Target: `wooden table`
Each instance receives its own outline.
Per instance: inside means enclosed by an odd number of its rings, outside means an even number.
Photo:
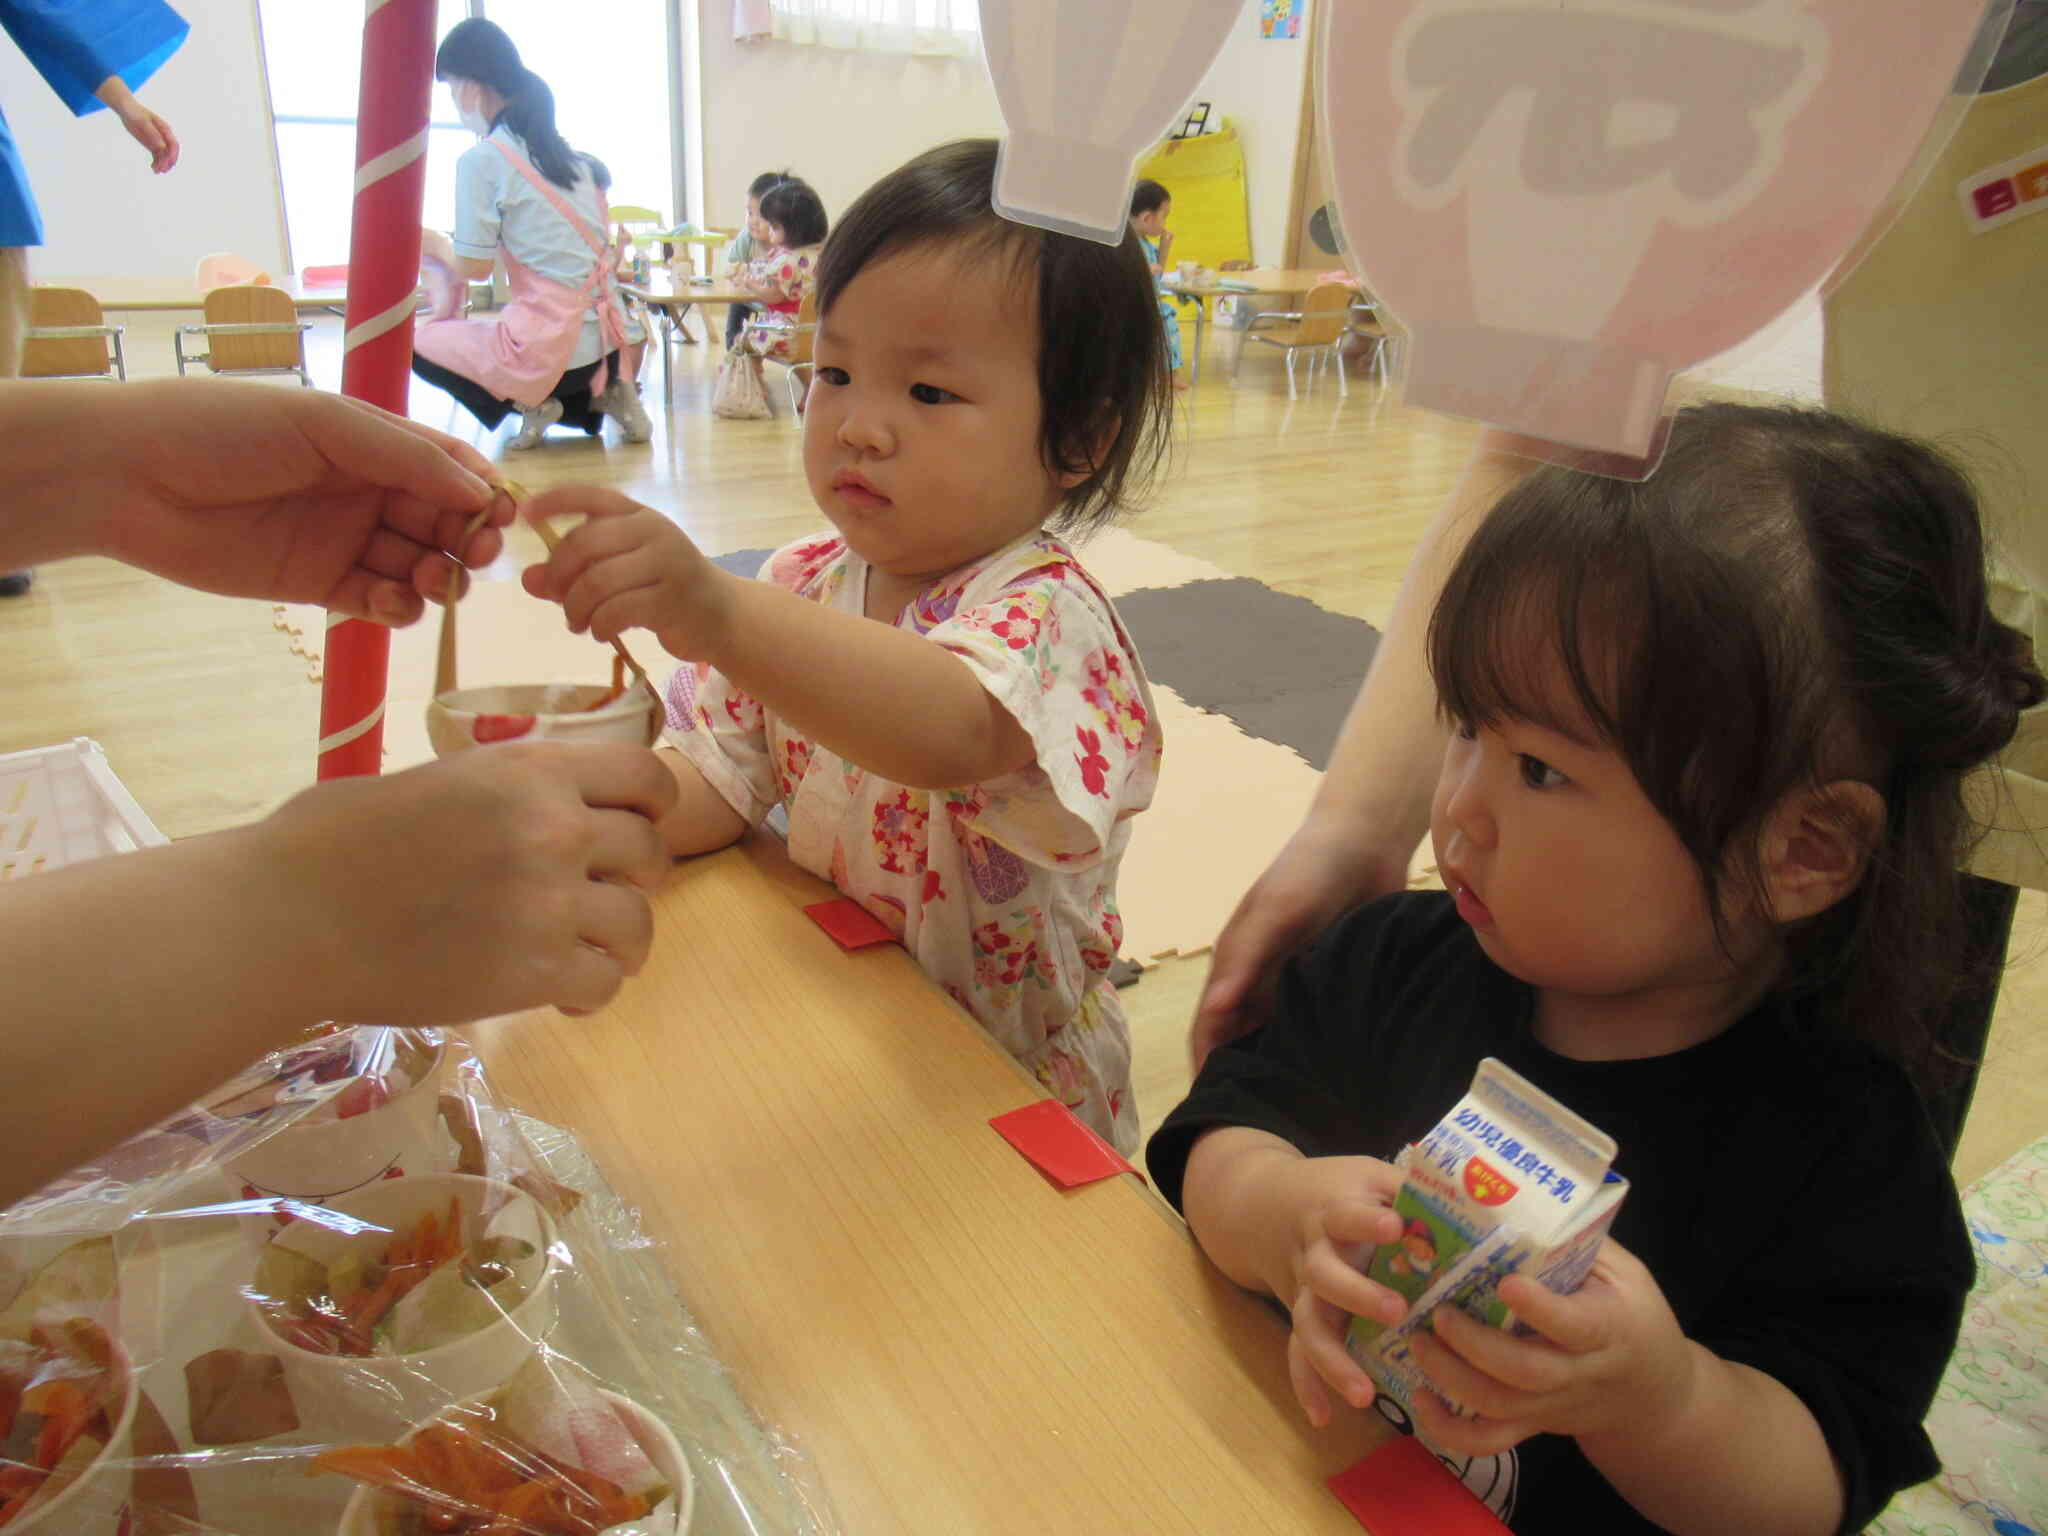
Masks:
[[[1304,294],[1317,285],[1328,268],[1300,269],[1258,268],[1226,272],[1213,272],[1194,282],[1183,281],[1171,270],[1160,279],[1160,286],[1167,291],[1195,298],[1195,342],[1190,358],[1190,382],[1198,382],[1208,299],[1229,295],[1239,296]]]
[[[206,289],[183,277],[90,276],[86,277],[37,277],[37,285],[79,288],[91,293],[105,310],[146,311],[203,310]],[[338,284],[309,289],[295,276],[269,284],[290,295],[297,310],[346,307],[347,288]]]
[[[795,1436],[848,1533],[1279,1532],[1357,1536],[1359,1527],[1322,1484],[1377,1443],[1384,1430],[1372,1415],[1344,1414],[1329,1432],[1310,1431],[1288,1389],[1283,1319],[1217,1274],[1149,1188],[1128,1175],[1063,1193],[989,1129],[988,1117],[1042,1098],[1044,1093],[893,945],[844,955],[799,909],[833,894],[758,834],[736,848],[680,865],[658,899],[656,945],[645,971],[607,1010],[583,1019],[528,1013],[474,1030],[489,1080],[510,1103],[574,1130],[658,1243],[678,1290],[761,1418]]]
[[[704,282],[677,281],[670,270],[654,272],[646,283],[620,282],[621,291],[645,304],[659,316],[665,329],[661,349],[663,361],[665,399],[673,403],[672,361],[668,350],[689,309],[698,304],[727,304],[758,302],[757,296],[732,286],[729,280]],[[691,339],[686,330],[681,330],[684,339]]]

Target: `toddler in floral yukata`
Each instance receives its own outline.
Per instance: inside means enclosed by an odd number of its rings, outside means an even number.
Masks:
[[[868,190],[832,232],[817,270],[820,322],[804,440],[806,479],[834,531],[778,549],[754,582],[718,570],[668,518],[610,491],[569,487],[534,499],[529,517],[589,516],[525,582],[601,640],[644,627],[686,663],[668,684],[670,762],[683,794],[663,833],[677,854],[722,847],[783,804],[792,856],[896,931],[920,964],[1055,1096],[1125,1153],[1138,1143],[1127,1028],[1108,974],[1122,937],[1114,884],[1133,816],[1151,802],[1162,741],[1144,671],[1109,599],[1060,536],[1106,524],[1157,465],[1165,440],[1167,379],[1150,275],[1135,235],[1114,247],[1004,221],[991,210],[996,143],[977,139],[927,151]]]

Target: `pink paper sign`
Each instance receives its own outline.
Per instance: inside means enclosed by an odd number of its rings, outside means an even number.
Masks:
[[[1353,270],[1412,336],[1404,389],[1407,401],[1564,444],[1640,458],[1653,448],[1670,377],[1745,340],[1835,270],[1881,210],[1937,120],[1983,11],[1982,0],[1875,5],[1863,0],[1378,0],[1329,6],[1321,30],[1319,92],[1336,196]]]

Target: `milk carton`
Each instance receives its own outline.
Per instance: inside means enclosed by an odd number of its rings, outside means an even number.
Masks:
[[[1410,1311],[1394,1326],[1353,1317],[1346,1337],[1350,1353],[1385,1391],[1410,1408],[1420,1374],[1412,1362],[1411,1340],[1437,1305],[1448,1303],[1495,1327],[1520,1326],[1495,1292],[1502,1277],[1525,1269],[1555,1292],[1570,1292],[1583,1280],[1626,1192],[1627,1182],[1609,1169],[1617,1148],[1614,1141],[1493,1058],[1482,1060],[1467,1094],[1425,1137],[1395,1158],[1406,1177],[1393,1206],[1405,1225],[1401,1239],[1375,1250],[1366,1268],[1370,1277],[1407,1297]]]

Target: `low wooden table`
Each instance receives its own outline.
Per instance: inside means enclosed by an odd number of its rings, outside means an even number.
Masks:
[[[1194,282],[1183,281],[1170,269],[1160,280],[1160,286],[1167,291],[1195,298],[1195,341],[1189,358],[1191,383],[1198,382],[1208,299],[1230,295],[1241,296],[1305,294],[1321,280],[1327,268],[1291,269],[1257,268],[1226,272],[1213,272]]]
[[[187,278],[169,277],[99,276],[76,277],[36,275],[37,286],[57,286],[82,289],[92,294],[106,311],[152,311],[203,310],[206,289]],[[270,284],[289,295],[297,309],[345,308],[348,293],[345,285],[308,287],[295,275]]]
[[[666,329],[662,342],[665,400],[673,401],[673,375],[669,348],[687,313],[694,305],[725,305],[757,302],[756,296],[732,286],[729,281],[678,282],[668,270],[653,273],[646,283],[620,282],[620,290],[645,304],[657,313]]]
[[[1043,1091],[892,944],[846,955],[799,910],[834,893],[793,866],[774,839],[755,834],[736,848],[680,864],[658,898],[656,943],[646,969],[607,1010],[579,1020],[539,1011],[474,1029],[490,1082],[508,1102],[575,1131],[657,1242],[678,1290],[764,1421],[791,1434],[811,1460],[846,1532],[1283,1532],[1357,1536],[1359,1526],[1322,1484],[1386,1433],[1374,1416],[1345,1413],[1328,1432],[1309,1429],[1288,1388],[1284,1319],[1215,1272],[1152,1190],[1130,1175],[1061,1192],[988,1127],[989,1117],[1043,1098]]]

